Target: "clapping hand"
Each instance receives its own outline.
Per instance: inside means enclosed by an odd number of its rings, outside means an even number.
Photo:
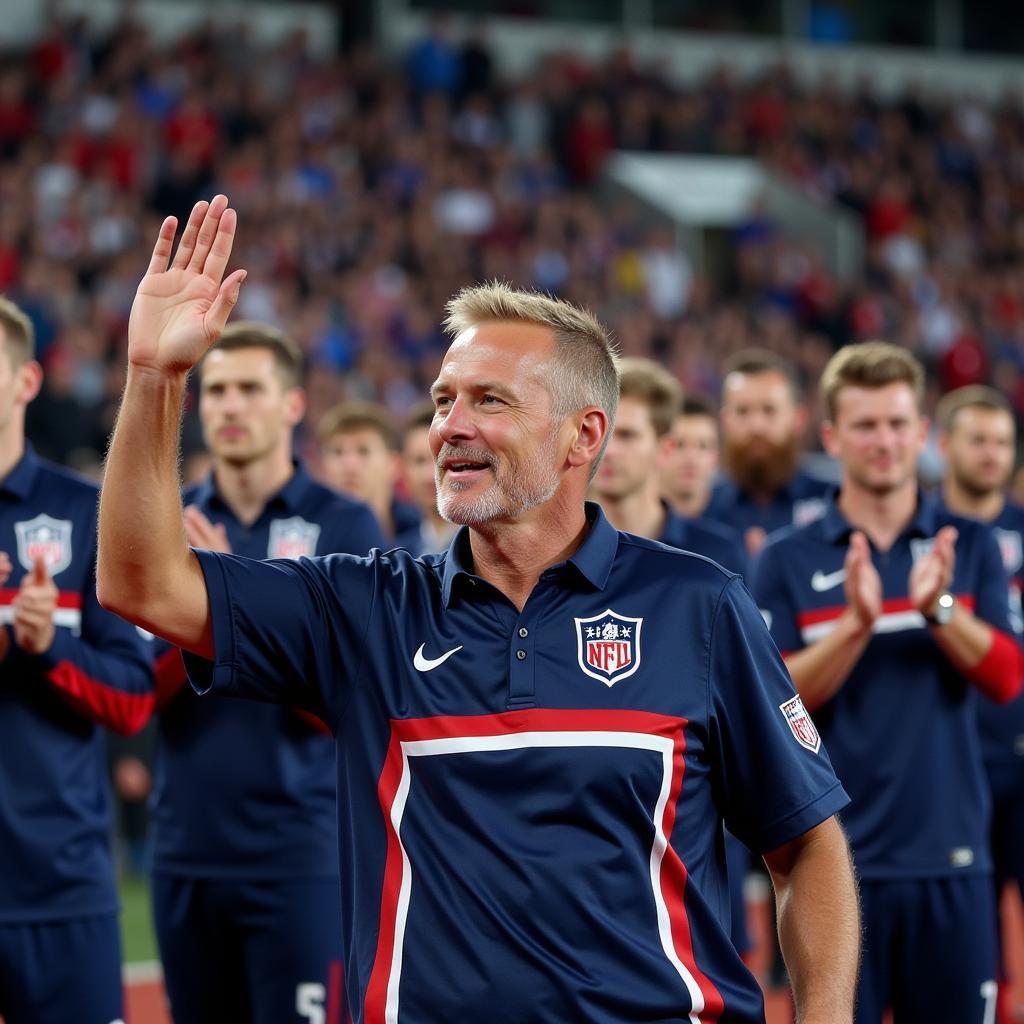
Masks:
[[[909,577],[908,591],[910,600],[914,608],[926,616],[933,613],[939,596],[951,586],[955,562],[955,546],[958,535],[956,528],[952,526],[945,526],[938,532],[930,551],[915,562]]]
[[[844,564],[845,572],[844,591],[848,607],[855,615],[860,626],[869,630],[882,612],[883,589],[880,577],[872,562],[870,548],[866,535],[860,531],[855,531],[851,534],[849,546]]]
[[[58,590],[50,575],[44,557],[37,555],[34,560],[32,570],[23,577],[18,595],[14,601],[14,638],[17,645],[27,653],[35,655],[45,653],[52,645],[55,635],[54,613],[57,605]]]
[[[191,546],[202,549],[231,554],[231,547],[224,524],[213,524],[197,506],[192,505],[185,507],[183,518],[188,541]]]

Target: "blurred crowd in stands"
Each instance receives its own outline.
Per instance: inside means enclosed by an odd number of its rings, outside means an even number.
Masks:
[[[1024,416],[1024,107],[1017,98],[996,105],[907,91],[897,103],[879,99],[868,81],[847,93],[825,78],[808,88],[780,67],[756,81],[740,81],[723,68],[691,88],[674,83],[667,67],[639,65],[623,47],[595,66],[565,53],[545,59],[526,80],[500,79],[483,32],[454,41],[439,20],[398,65],[367,46],[324,60],[312,58],[301,35],[263,49],[241,27],[224,32],[207,27],[164,47],[129,17],[101,39],[83,21],[55,18],[46,38],[0,64],[0,287],[34,319],[47,389],[30,410],[28,432],[41,453],[91,471],[98,463],[122,385],[125,322],[162,215],[185,217],[194,200],[223,190],[240,213],[234,260],[250,271],[237,316],[277,324],[308,356],[307,447],[320,415],[341,398],[380,400],[401,420],[432,381],[443,345],[439,326],[444,300],[466,283],[496,277],[586,304],[613,328],[624,354],[655,357],[692,390],[717,395],[722,362],[740,347],[765,346],[795,362],[811,390],[834,348],[852,340],[881,337],[910,347],[929,368],[932,397],[969,382],[992,382]],[[790,239],[756,210],[734,233],[730,278],[711,281],[694,272],[668,229],[599,189],[603,162],[614,149],[756,156],[822,201],[841,203],[863,217],[869,244],[866,271],[854,288],[840,288],[811,246]],[[201,444],[193,416],[187,428],[186,450]]]

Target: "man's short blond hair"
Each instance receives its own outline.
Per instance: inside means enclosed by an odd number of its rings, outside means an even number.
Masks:
[[[236,321],[227,325],[222,334],[209,351],[235,351],[252,348],[264,350],[270,352],[278,376],[284,389],[302,386],[304,357],[297,345],[283,332],[268,324],[252,321]]]
[[[536,324],[551,329],[556,343],[555,354],[545,369],[544,380],[552,399],[554,417],[560,422],[573,413],[589,406],[599,406],[607,414],[609,426],[604,445],[611,435],[619,394],[619,386],[616,349],[607,331],[592,313],[570,303],[535,292],[517,290],[505,283],[495,282],[465,288],[446,304],[445,330],[454,339],[469,328],[488,322],[519,322]],[[594,473],[604,452],[603,447],[592,467]]]
[[[819,386],[826,419],[835,420],[839,391],[850,386],[871,389],[881,388],[894,383],[905,383],[912,389],[918,410],[923,412],[924,398],[924,371],[920,362],[905,348],[882,341],[868,341],[842,347],[829,361],[822,374]]]
[[[619,360],[620,398],[632,398],[641,402],[647,407],[656,436],[661,439],[670,432],[682,401],[682,388],[670,372],[659,364],[649,359],[630,357]]]
[[[347,435],[365,430],[371,430],[379,435],[386,447],[392,451],[398,450],[400,439],[391,414],[386,407],[378,403],[352,400],[340,403],[329,409],[321,418],[317,427],[317,438],[323,444],[338,435]]]
[[[33,323],[26,313],[12,301],[4,296],[0,296],[0,326],[5,347],[13,367],[18,367],[34,359],[35,347],[35,336]]]
[[[968,385],[956,389],[943,396],[936,407],[935,419],[939,428],[946,433],[951,433],[958,414],[965,409],[974,408],[1006,413],[1013,422],[1015,419],[1013,409],[1007,397],[994,388],[982,385]]]

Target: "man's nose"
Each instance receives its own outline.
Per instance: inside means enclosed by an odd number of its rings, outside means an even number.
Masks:
[[[466,403],[459,396],[452,404],[438,426],[438,432],[443,441],[450,444],[465,440],[475,435],[475,426],[471,415]]]

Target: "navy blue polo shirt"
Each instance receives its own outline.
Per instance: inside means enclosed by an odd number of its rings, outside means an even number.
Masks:
[[[1021,764],[1024,757],[1024,694],[1007,704],[999,705],[981,695],[978,702],[978,721],[984,760],[988,764]],[[999,516],[991,524],[998,543],[1003,564],[1009,583],[1010,622],[1014,635],[1020,640],[1024,640],[1024,619],[1021,596],[1024,588],[1024,508],[1007,502]]]
[[[763,1021],[761,992],[729,942],[728,893],[722,822],[756,850],[774,849],[828,818],[847,801],[819,743],[804,730],[787,672],[742,581],[705,558],[615,531],[596,506],[588,505],[589,533],[571,559],[545,570],[522,611],[473,571],[468,531],[460,530],[447,552],[415,558],[405,551],[261,563],[199,551],[211,601],[215,662],[185,656],[198,689],[301,704],[330,722],[337,738],[340,857],[347,993],[357,1021],[546,1020],[618,1022],[685,1019],[691,1013],[742,1021]]]
[[[61,920],[117,911],[110,841],[111,817],[103,725],[127,734],[140,728],[151,714],[153,680],[147,645],[135,628],[98,605],[95,589],[97,487],[93,484],[41,460],[29,449],[0,484],[0,549],[8,554],[14,569],[0,591],[0,627],[7,630],[10,647],[0,664],[0,923]],[[30,655],[15,645],[13,634],[14,603],[22,580],[41,554],[58,591],[54,642],[44,655]]]
[[[802,526],[818,518],[825,510],[829,493],[834,485],[799,471],[767,504],[758,503],[736,483],[729,479],[720,480],[713,489],[705,517],[738,531],[742,537],[752,526],[762,529],[768,534],[788,526]]]
[[[737,532],[705,518],[685,518],[672,511],[666,503],[666,521],[658,541],[669,546],[691,551],[711,559],[732,572],[745,575],[748,569],[748,556],[742,538]]]
[[[334,743],[330,737],[288,708],[269,704],[201,699],[186,685],[159,715],[151,822],[152,867],[157,873],[201,877],[333,877],[336,873],[337,850]],[[383,542],[378,522],[366,506],[316,483],[298,463],[292,477],[251,526],[241,524],[217,491],[212,477],[185,492],[184,504],[194,504],[213,522],[225,525],[233,553],[255,559],[289,558],[334,552],[366,553]],[[184,672],[177,650],[160,641],[159,670]],[[275,605],[282,596],[270,593],[265,598]]]
[[[883,613],[866,648],[844,685],[813,716],[852,804],[842,815],[861,878],[917,878],[979,873],[991,870],[987,836],[990,804],[974,717],[977,693],[942,652],[908,597],[908,578],[915,560],[928,551],[938,530],[949,524],[959,529],[952,592],[980,618],[1001,630],[1008,631],[1006,583],[995,538],[986,525],[952,515],[931,499],[921,498],[914,518],[888,552],[871,551],[883,585]],[[781,532],[766,545],[754,567],[753,590],[780,651],[792,653],[825,637],[845,610],[843,566],[852,529],[833,502],[823,518],[805,527]]]

